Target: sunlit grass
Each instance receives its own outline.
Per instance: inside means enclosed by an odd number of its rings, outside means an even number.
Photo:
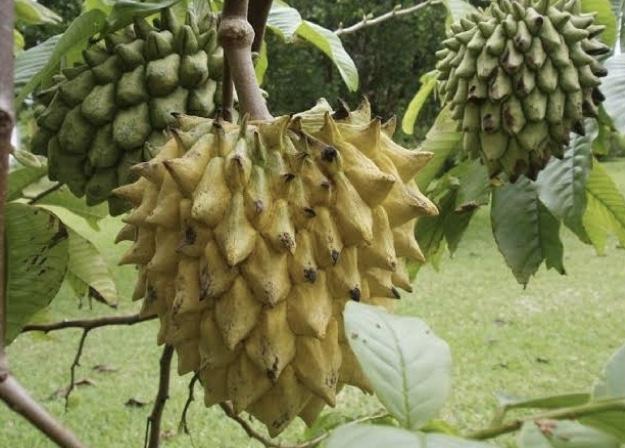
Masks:
[[[535,396],[587,389],[609,355],[625,341],[623,322],[625,311],[625,252],[612,245],[606,257],[597,257],[591,247],[582,245],[570,232],[564,232],[566,276],[542,269],[525,290],[517,284],[494,245],[486,211],[481,211],[474,219],[454,258],[443,262],[439,273],[427,267],[419,274],[413,294],[402,299],[399,312],[420,317],[451,345],[454,357],[454,394],[443,416],[463,430],[479,428],[489,422],[495,403],[494,393],[503,391],[520,396]],[[8,350],[12,369],[25,386],[53,413],[76,431],[89,447],[142,447],[146,420],[157,385],[159,349],[155,344],[156,323],[151,322],[133,327],[118,327],[94,331],[89,337],[77,379],[90,378],[96,385],[80,387],[74,393],[67,414],[62,399],[49,397],[68,383],[68,371],[78,342],[79,330],[65,331],[46,336],[31,334],[20,336]],[[234,423],[225,418],[219,409],[205,409],[201,404],[200,389],[190,416],[193,444],[186,435],[175,435],[179,418],[186,396],[188,378],[174,377],[163,424],[167,447],[258,447]],[[0,447],[47,447],[53,446],[30,426],[4,408],[0,408]],[[47,314],[47,320],[112,313],[96,304],[93,310],[77,309],[77,303],[65,290]],[[342,396],[338,411],[360,416],[380,408],[375,399],[348,389]],[[119,223],[108,219],[98,239],[110,259],[115,260],[122,249],[107,246]],[[133,269],[116,269],[121,295],[127,298],[132,290]],[[625,161],[606,164],[625,192]],[[300,436],[304,425],[298,423],[284,436],[292,440]],[[131,398],[151,403],[141,408],[126,407],[124,403]],[[136,305],[123,300],[117,313],[132,313]],[[108,373],[97,373],[92,366],[103,364],[118,370]]]

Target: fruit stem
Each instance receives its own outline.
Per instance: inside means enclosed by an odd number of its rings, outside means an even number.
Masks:
[[[224,6],[218,34],[220,43],[223,48],[229,71],[237,91],[241,114],[249,114],[252,119],[267,120],[272,118],[257,83],[252,58],[252,45],[255,33],[253,28],[247,20],[248,0],[226,0]]]

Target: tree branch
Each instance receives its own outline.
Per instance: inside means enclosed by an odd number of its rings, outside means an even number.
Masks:
[[[108,326],[132,325],[143,322],[156,319],[156,316],[151,316],[143,317],[138,314],[122,316],[108,316],[92,319],[68,320],[45,324],[31,324],[23,327],[22,332],[26,332],[41,331],[45,333],[71,328],[80,328],[86,330],[90,330],[101,327]]]
[[[427,6],[443,3],[441,0],[427,0],[415,5],[403,8],[399,5],[395,6],[391,11],[374,18],[366,16],[359,22],[346,28],[340,27],[335,32],[336,35],[340,35],[351,34],[369,26],[373,26],[394,18],[411,14]]]
[[[224,49],[224,53],[227,60],[230,72],[238,95],[238,99],[242,115],[248,113],[253,120],[268,120],[272,118],[257,83],[253,64],[251,48],[254,37],[254,30],[247,20],[248,0],[225,0],[224,7],[218,33],[220,43]]]
[[[82,444],[73,433],[61,425],[38,403],[34,400],[13,376],[7,375],[4,379],[0,379],[0,399],[6,403],[13,411],[21,415],[25,418],[34,426],[41,431],[51,440],[62,447],[69,448],[83,448]]]
[[[166,403],[169,397],[169,389],[171,365],[174,350],[172,345],[165,345],[160,361],[160,370],[159,385],[156,397],[152,411],[147,420],[146,431],[146,448],[158,448],[160,445],[160,432],[162,416]]]
[[[490,439],[512,432],[519,430],[526,422],[546,420],[577,420],[581,418],[600,413],[612,411],[625,411],[625,399],[616,399],[587,403],[587,404],[554,410],[516,419],[497,426],[478,431],[468,435],[467,438],[477,440],[485,440]]]
[[[6,315],[5,216],[6,190],[9,165],[9,154],[11,150],[11,139],[14,122],[13,102],[14,98],[13,73],[14,69],[13,42],[14,10],[14,2],[10,0],[2,1],[0,12],[0,65],[0,400],[6,403],[8,407],[25,418],[33,425],[61,447],[72,448],[83,448],[82,444],[73,433],[61,425],[38,403],[32,398],[10,372],[5,350]]]
[[[247,14],[248,21],[251,25],[254,31],[254,38],[251,49],[252,52],[258,53],[261,49],[268,17],[272,4],[272,0],[253,0],[249,6],[248,15]]]

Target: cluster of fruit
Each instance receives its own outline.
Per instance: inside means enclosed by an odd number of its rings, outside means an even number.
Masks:
[[[216,97],[221,91],[218,84],[222,75],[223,51],[217,44],[216,19],[209,15],[197,18],[189,11],[184,24],[179,23],[170,9],[164,9],[159,20],[152,25],[142,18],[136,18],[134,25],[107,35],[83,51],[84,63],[66,69],[55,78],[55,84],[38,94],[37,123],[39,127],[33,139],[32,152],[48,156],[49,177],[67,185],[74,194],[80,197],[86,195],[87,203],[92,205],[108,200],[111,213],[115,215],[127,211],[128,205],[110,195],[112,189],[133,180],[129,170],[132,165],[152,158],[156,149],[167,140],[162,130],[173,123],[172,112],[183,112],[208,118],[215,110]]]
[[[533,5],[523,0],[501,0],[493,3],[485,10],[474,13],[451,26],[448,39],[443,42],[445,48],[438,53],[440,59],[437,65],[443,101],[449,104],[462,129],[464,149],[475,157],[481,157],[493,176],[504,171],[513,179],[522,174],[533,176],[544,167],[551,155],[560,156],[569,142],[571,132],[584,133],[583,118],[597,116],[597,106],[604,98],[599,90],[600,78],[608,73],[596,57],[609,53],[610,49],[597,38],[606,27],[594,24],[594,14],[579,14],[575,12],[576,0],[559,1],[551,5],[548,0],[540,0]]]

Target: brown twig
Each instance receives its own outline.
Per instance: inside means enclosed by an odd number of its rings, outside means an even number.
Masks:
[[[254,53],[260,52],[264,36],[268,17],[272,4],[272,0],[255,0],[250,3],[247,18],[254,31],[254,39],[252,43],[251,51]]]
[[[26,332],[41,331],[45,333],[71,328],[79,328],[85,330],[91,330],[97,328],[108,326],[132,325],[155,319],[155,315],[146,317],[138,314],[133,315],[119,316],[108,316],[92,319],[67,320],[46,324],[31,324],[23,327],[22,332]]]
[[[88,319],[56,322],[47,324],[36,324],[26,325],[21,332],[26,332],[41,331],[45,333],[61,330],[75,328],[79,328],[83,330],[79,342],[78,348],[70,369],[70,381],[63,395],[65,402],[65,410],[68,410],[70,396],[75,387],[75,376],[76,368],[80,366],[80,359],[82,355],[88,334],[92,330],[107,326],[128,325],[132,325],[154,319],[156,317],[143,317],[137,314],[125,316],[109,316],[93,319]]]
[[[254,30],[247,20],[248,0],[225,0],[223,11],[218,33],[220,43],[224,49],[224,53],[227,60],[230,72],[235,86],[242,115],[248,113],[252,119],[261,120],[267,120],[272,118],[264,100],[257,82],[253,64],[251,47],[254,39]]]
[[[145,447],[150,448],[158,448],[160,445],[160,432],[162,416],[165,405],[169,397],[169,391],[171,364],[174,350],[172,345],[165,345],[160,361],[160,369],[159,384],[157,393],[152,411],[147,420],[146,429],[146,436]]]
[[[89,330],[85,329],[82,333],[79,343],[78,348],[71,366],[70,369],[70,382],[64,393],[65,406],[65,410],[68,411],[69,402],[69,398],[75,386],[75,371],[78,366],[80,366],[80,361],[86,340]]]
[[[331,435],[329,431],[309,440],[296,444],[286,444],[275,442],[258,432],[243,418],[235,413],[234,410],[229,403],[221,403],[220,406],[227,416],[239,424],[249,437],[258,441],[267,448],[313,448]],[[381,411],[381,412],[356,419],[347,424],[353,424],[362,423],[384,417],[389,413],[385,411]]]
[[[427,0],[415,5],[403,8],[399,5],[396,6],[390,11],[377,17],[372,17],[366,16],[359,22],[348,27],[344,28],[341,25],[335,32],[336,35],[340,35],[351,34],[369,26],[373,26],[394,18],[411,14],[427,6],[442,3],[441,0]]]
[[[6,190],[9,164],[9,154],[11,150],[11,137],[14,124],[14,114],[13,110],[14,92],[13,77],[14,67],[13,46],[14,2],[10,0],[3,0],[0,12],[0,65],[0,399],[11,409],[25,418],[33,425],[59,446],[69,448],[83,448],[82,444],[73,433],[61,425],[38,403],[32,398],[10,372],[5,350],[6,316],[5,215]]]
[[[178,427],[178,431],[181,431],[188,435],[190,434],[187,419],[187,415],[190,407],[193,401],[195,400],[194,395],[194,391],[195,385],[199,379],[199,371],[194,374],[194,375],[189,383],[188,388],[188,396],[183,409]]]

